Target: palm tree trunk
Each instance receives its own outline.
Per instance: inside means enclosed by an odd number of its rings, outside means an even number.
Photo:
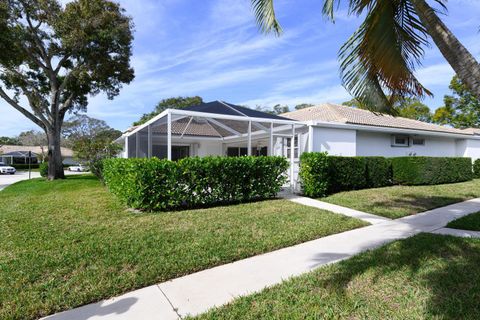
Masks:
[[[427,31],[442,54],[456,73],[459,78],[478,99],[480,99],[480,65],[472,55],[438,17],[433,9],[429,6],[425,0],[411,0],[422,23],[426,27]]]

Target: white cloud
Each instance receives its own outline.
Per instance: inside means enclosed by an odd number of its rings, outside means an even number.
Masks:
[[[287,105],[291,107],[291,108],[298,104],[305,103],[309,103],[316,104],[328,102],[334,102],[339,103],[351,99],[351,97],[345,89],[340,84],[335,86],[323,87],[320,89],[307,94],[291,95],[278,95],[266,96],[261,98],[248,100],[240,102],[241,105],[255,106],[257,105],[271,107],[277,104]]]
[[[429,86],[442,85],[448,85],[451,79],[455,73],[448,63],[441,63],[418,69],[416,73],[418,78],[423,85],[427,87]]]

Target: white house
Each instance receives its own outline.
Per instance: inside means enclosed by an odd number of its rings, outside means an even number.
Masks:
[[[126,158],[137,157],[155,157],[174,160],[191,156],[203,156],[282,155],[288,158],[291,164],[289,172],[291,185],[295,188],[300,153],[307,151],[325,151],[332,155],[353,156],[383,156],[387,157],[400,156],[454,156],[480,158],[480,131],[476,129],[461,130],[393,116],[328,103],[283,114],[279,116],[270,114],[220,101],[215,101],[183,109],[168,109],[146,123],[129,130],[117,140],[124,145],[122,156]],[[292,137],[294,142],[292,151]]]
[[[330,154],[346,156],[383,156],[387,157],[406,156],[461,157],[470,157],[475,160],[480,157],[480,129],[467,129],[463,130],[427,123],[420,121],[373,112],[334,104],[327,103],[320,105],[286,113],[281,116],[300,121],[308,126],[308,131],[303,134],[308,144],[304,150],[315,151],[326,151]]]

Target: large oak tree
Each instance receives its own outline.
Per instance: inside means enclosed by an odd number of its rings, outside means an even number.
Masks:
[[[56,0],[0,0],[0,95],[7,103],[43,129],[48,137],[48,154],[49,160],[48,179],[64,178],[60,145],[61,131],[65,116],[69,112],[86,111],[88,97],[105,92],[110,99],[116,96],[124,83],[130,83],[135,76],[130,64],[133,25],[131,19],[117,3],[106,0],[76,0],[63,5]]]

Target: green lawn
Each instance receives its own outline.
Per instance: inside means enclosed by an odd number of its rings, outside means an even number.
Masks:
[[[480,197],[480,179],[461,183],[427,186],[395,186],[360,190],[337,193],[319,200],[386,217],[391,218],[398,218],[436,208],[478,197]]]
[[[455,220],[446,225],[448,226],[447,227],[456,229],[469,230],[476,231],[480,231],[480,212],[478,212],[463,217]]]
[[[361,254],[350,259],[317,270],[256,294],[238,299],[226,306],[212,311],[199,317],[203,319],[398,319],[480,319],[480,239],[468,239],[428,234],[421,234],[409,239],[398,241],[375,250]]]
[[[275,200],[197,210],[141,214],[129,212],[91,175],[69,176],[67,180],[50,182],[38,179],[17,183],[0,192],[0,319],[22,319],[35,318],[95,301],[203,269],[365,225],[361,221],[283,200]]]

